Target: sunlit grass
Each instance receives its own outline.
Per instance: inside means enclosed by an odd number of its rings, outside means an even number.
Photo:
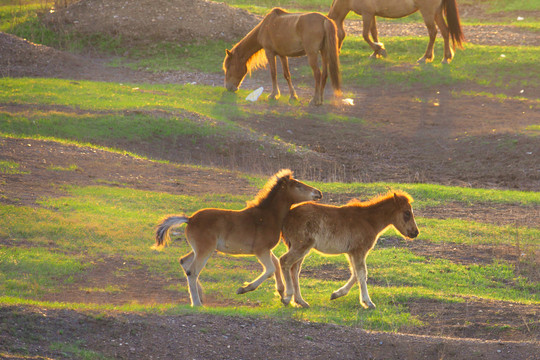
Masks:
[[[67,187],[70,196],[42,199],[38,208],[19,207],[0,205],[0,236],[9,239],[15,247],[0,247],[2,273],[0,284],[5,296],[0,299],[0,303],[39,303],[39,295],[45,292],[54,293],[60,285],[72,283],[80,274],[101,263],[96,260],[107,256],[123,258],[146,269],[157,277],[177,282],[176,286],[167,289],[187,293],[184,275],[179,269],[177,259],[191,250],[188,245],[179,238],[161,252],[150,251],[153,240],[153,229],[158,220],[168,213],[191,213],[205,207],[240,209],[250,197],[218,194],[196,197],[103,186]],[[369,286],[373,301],[379,306],[376,312],[364,311],[358,304],[358,288],[354,287],[349,295],[336,301],[329,301],[330,294],[345,282],[301,276],[304,298],[313,305],[309,311],[283,307],[275,293],[272,279],[266,282],[256,291],[241,296],[235,295],[235,290],[244,282],[253,280],[262,270],[254,257],[213,256],[200,276],[207,296],[240,304],[236,306],[191,310],[187,305],[167,304],[152,306],[136,304],[117,306],[107,305],[55,304],[66,308],[135,311],[158,313],[170,313],[203,311],[216,314],[258,316],[329,322],[387,331],[394,331],[412,324],[421,324],[403,304],[414,299],[427,298],[443,301],[461,301],[465,297],[532,303],[539,303],[539,285],[515,274],[514,265],[500,261],[482,265],[462,265],[449,260],[428,258],[413,254],[408,249],[376,247],[368,259],[371,282]],[[450,219],[442,220],[418,218],[422,240],[435,242],[477,244],[513,244],[513,228]],[[313,253],[306,258],[304,268],[313,270],[330,264],[336,268],[347,269],[348,265],[343,255],[328,257]],[[523,245],[539,237],[537,229],[518,228]],[[99,291],[120,293],[123,289],[113,286]],[[276,250],[278,257],[286,250],[281,243]],[[442,201],[454,201],[447,195]],[[392,231],[384,236],[397,236]],[[23,219],[33,218],[31,224]],[[412,193],[416,185],[409,185]]]

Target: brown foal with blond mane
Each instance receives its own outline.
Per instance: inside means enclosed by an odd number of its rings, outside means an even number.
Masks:
[[[237,91],[247,73],[257,68],[262,67],[269,63],[273,87],[268,99],[277,99],[280,95],[277,80],[276,55],[280,58],[284,76],[288,84],[290,93],[290,99],[297,101],[298,97],[292,84],[287,57],[297,57],[307,55],[309,64],[312,69],[315,81],[315,90],[314,95],[310,103],[314,105],[321,105],[323,101],[324,89],[329,71],[335,96],[341,96],[341,83],[337,31],[336,26],[332,20],[319,13],[289,13],[279,8],[274,8],[266,15],[264,19],[230,50],[226,50],[226,55],[223,65],[225,73],[225,87],[230,91]],[[322,58],[322,74],[319,68],[318,59],[319,52]]]
[[[280,258],[280,262],[285,283],[285,292],[282,298],[283,304],[288,305],[294,295],[294,302],[306,309],[310,305],[302,298],[298,279],[302,263],[306,255],[313,249],[325,254],[346,254],[350,265],[351,276],[347,283],[331,295],[332,300],[348,294],[353,285],[358,281],[360,289],[360,302],[364,307],[371,308],[375,307],[369,296],[367,288],[367,274],[366,259],[370,250],[374,247],[378,238],[385,230],[391,226],[395,227],[404,237],[415,238],[419,233],[413,214],[411,204],[413,200],[411,196],[404,192],[392,192],[365,202],[354,200],[345,205],[340,207],[309,202],[303,203],[292,207],[285,220],[282,231],[282,237],[289,250]]]
[[[407,16],[419,10],[422,15],[429,34],[429,42],[425,54],[416,62],[421,63],[432,62],[434,55],[434,46],[438,27],[444,39],[444,55],[442,63],[450,63],[455,56],[449,40],[451,36],[453,46],[462,47],[463,36],[456,0],[339,0],[333,0],[328,17],[334,20],[338,28],[338,33],[340,49],[345,36],[345,32],[343,24],[345,18],[351,10],[362,16],[363,26],[363,38],[374,51],[370,57],[376,58],[381,56],[386,57],[386,51],[383,44],[379,42],[375,16],[390,18],[399,18]],[[370,32],[373,40],[369,38]],[[446,22],[443,14],[446,15]]]
[[[168,216],[157,226],[155,237],[156,241],[155,248],[162,248],[170,239],[169,234],[170,228],[187,223],[185,233],[188,241],[193,251],[180,259],[180,263],[187,276],[192,306],[201,306],[202,288],[199,281],[199,274],[214,251],[236,255],[255,255],[263,266],[263,273],[252,282],[238,289],[238,294],[254,290],[265,280],[275,274],[277,291],[283,294],[283,285],[280,272],[279,262],[272,251],[279,241],[281,228],[285,217],[293,204],[305,201],[317,200],[322,198],[322,193],[317,189],[309,186],[293,178],[292,171],[284,169],[272,176],[265,186],[253,201],[249,202],[243,210],[231,210],[210,208],[199,210],[191,216],[180,215]]]

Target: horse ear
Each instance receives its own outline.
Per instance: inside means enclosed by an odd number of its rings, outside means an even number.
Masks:
[[[400,205],[402,201],[396,193],[394,191],[393,195],[395,204],[398,205]]]
[[[230,56],[233,54],[229,51],[231,50],[226,49],[226,53],[229,57]]]

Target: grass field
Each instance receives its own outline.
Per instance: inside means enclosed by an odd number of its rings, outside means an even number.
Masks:
[[[367,260],[370,274],[368,285],[377,311],[367,311],[359,306],[357,286],[347,296],[332,302],[329,295],[346,281],[318,276],[301,276],[303,295],[312,307],[308,310],[283,306],[274,292],[274,281],[267,281],[257,290],[239,297],[234,290],[258,275],[259,265],[254,257],[238,258],[214,255],[200,277],[208,297],[229,305],[192,309],[187,301],[153,304],[129,303],[121,305],[47,301],[42,299],[61,295],[67,287],[78,287],[84,278],[112,258],[127,264],[124,273],[143,268],[152,276],[174,284],[166,288],[186,300],[187,286],[176,260],[191,250],[181,236],[162,252],[152,251],[154,225],[166,214],[177,211],[189,214],[206,207],[241,209],[252,196],[215,192],[203,196],[134,189],[125,184],[97,182],[90,186],[58,186],[58,196],[40,196],[33,206],[17,204],[17,199],[0,198],[0,306],[33,305],[44,308],[157,314],[189,314],[196,313],[301,320],[361,327],[365,329],[398,332],[423,325],[426,320],[414,315],[407,304],[429,300],[442,304],[458,304],[470,301],[540,306],[537,254],[540,227],[515,224],[501,224],[456,218],[417,217],[421,243],[450,249],[458,245],[522,250],[516,263],[497,258],[478,264],[416,254],[408,247],[385,245],[396,242],[399,234],[389,229]],[[288,122],[307,115],[328,123],[354,122],[361,125],[365,120],[361,115],[311,114],[301,106],[290,105],[286,110],[249,106],[242,100],[249,90],[240,90],[238,96],[223,92],[222,88],[200,85],[150,85],[55,79],[0,77],[0,137],[44,140],[124,154],[149,162],[168,164],[155,153],[166,152],[163,142],[186,141],[206,143],[210,146],[227,146],[228,139],[245,135],[265,146],[267,136],[242,122],[277,113]],[[396,55],[375,64],[367,58],[368,48],[361,38],[352,37],[346,41],[341,56],[343,83],[361,89],[377,86],[405,89],[418,85],[429,89],[456,83],[471,90],[453,95],[526,102],[531,109],[539,109],[540,71],[530,71],[539,65],[540,49],[534,46],[499,46],[465,45],[466,56],[457,56],[450,67],[439,64],[411,66],[423,51],[427,38],[386,38],[385,43]],[[502,190],[414,183],[334,183],[309,182],[324,193],[343,199],[355,196],[365,199],[393,188],[405,190],[415,198],[414,210],[460,206],[476,209],[511,206],[533,213],[540,205],[539,191]],[[112,64],[157,72],[175,70],[220,73],[224,48],[232,45],[217,41],[179,47],[174,44],[162,44],[152,50],[134,49],[129,58],[119,57]],[[91,44],[110,54],[123,52],[117,39],[72,37],[53,33],[39,25],[36,14],[44,5],[0,0],[0,31],[13,33],[39,43],[77,51]],[[272,6],[327,11],[329,0],[258,1],[226,0],[229,4],[262,14]],[[314,253],[305,260],[304,270],[315,273],[348,268],[344,256],[329,257]],[[490,1],[489,12],[539,11],[540,1]],[[0,158],[0,175],[31,176],[19,163]],[[95,353],[82,353],[78,345],[53,344],[57,349],[81,358],[100,358]],[[295,141],[284,141],[275,135],[271,144],[295,152],[304,151]],[[239,175],[256,189],[263,186],[267,178],[246,173]],[[77,288],[86,292],[122,293],[122,287],[111,285],[105,287]],[[59,166],[51,164],[46,171],[67,173],[80,171],[76,164]],[[151,155],[132,152],[132,144],[144,144],[157,151]],[[538,137],[538,125],[525,129],[515,128],[515,133]],[[538,321],[525,321],[525,327],[537,333],[540,329]],[[305,77],[311,76],[307,65],[295,71]],[[285,252],[283,243],[274,250],[278,256]],[[436,54],[442,54],[442,41],[437,41]],[[2,105],[16,107],[17,111],[4,109]],[[280,99],[278,105],[287,105],[287,99]],[[538,20],[531,28],[540,28]]]

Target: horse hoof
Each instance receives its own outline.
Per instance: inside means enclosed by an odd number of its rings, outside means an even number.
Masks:
[[[292,95],[289,99],[289,103],[297,103],[299,102],[299,98],[296,96],[293,97]]]
[[[334,293],[333,292],[330,298],[330,300],[334,300],[340,297]]]
[[[303,301],[299,302],[297,301],[294,302],[301,307],[306,309],[310,308],[310,306],[307,302]]]
[[[380,55],[384,58],[388,57],[387,56],[387,53],[385,49],[383,49],[380,51]]]

